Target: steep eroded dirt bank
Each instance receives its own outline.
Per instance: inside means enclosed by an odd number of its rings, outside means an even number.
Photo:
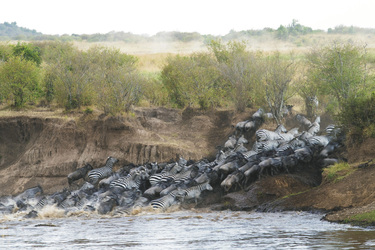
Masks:
[[[217,151],[216,146],[223,144],[233,130],[233,123],[251,115],[247,113],[238,116],[232,111],[220,111],[204,112],[188,109],[184,111],[162,108],[136,108],[132,117],[94,117],[90,114],[72,118],[51,118],[20,116],[6,117],[0,118],[0,195],[16,194],[39,183],[47,193],[58,191],[67,186],[67,175],[85,163],[90,163],[94,168],[102,166],[108,156],[113,156],[119,159],[118,167],[131,163],[138,164],[149,162],[166,162],[181,156],[187,159],[197,160],[205,157],[214,156]]]

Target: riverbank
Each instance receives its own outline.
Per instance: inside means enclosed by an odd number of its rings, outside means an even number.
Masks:
[[[53,193],[69,186],[66,178],[68,174],[86,163],[90,163],[96,168],[102,166],[109,155],[119,158],[119,167],[128,164],[142,164],[148,162],[164,162],[177,159],[180,155],[186,159],[196,160],[214,157],[218,149],[234,131],[234,125],[238,122],[248,119],[255,110],[248,110],[240,115],[231,110],[204,111],[189,109],[183,111],[164,108],[135,108],[129,116],[108,117],[95,113],[57,113],[42,109],[38,112],[10,113],[0,110],[0,195],[14,195],[26,189],[40,184],[47,193]],[[322,211],[328,214],[324,217],[327,221],[358,223],[362,221],[357,215],[375,210],[375,185],[373,181],[375,173],[374,163],[363,164],[375,157],[375,140],[370,139],[358,146],[351,146],[341,153],[350,162],[350,174],[337,172],[339,178],[328,180],[321,170],[308,166],[291,173],[286,173],[274,176],[264,176],[248,185],[238,186],[236,190],[225,194],[221,189],[209,194],[198,206],[209,207],[215,210],[231,209],[236,210],[283,211],[291,210]],[[293,120],[285,122],[289,129],[293,127]],[[274,123],[270,122],[263,126],[272,129]],[[322,128],[330,121],[322,119]],[[253,138],[249,135],[250,144],[246,147],[251,147]]]

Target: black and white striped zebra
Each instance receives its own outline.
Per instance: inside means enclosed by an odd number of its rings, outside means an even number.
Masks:
[[[276,129],[275,131],[271,131],[266,129],[261,129],[256,131],[256,140],[259,141],[277,140],[282,139],[280,136],[281,131],[282,132],[284,133],[288,131],[285,128],[281,123]]]
[[[173,184],[173,183],[176,184],[182,183],[191,179],[193,179],[198,175],[199,169],[198,167],[193,165],[193,166],[186,167],[185,169],[180,172],[176,174],[170,175],[166,177],[162,178],[161,182],[162,181],[169,182]]]
[[[304,147],[306,144],[304,141],[297,138],[294,138],[294,139],[288,142],[285,142],[279,145],[279,146],[276,150],[276,156],[286,156],[292,154],[296,149]]]
[[[34,207],[34,209],[39,210],[40,210],[44,207],[48,205],[52,205],[53,203],[51,199],[48,198],[50,197],[44,196],[37,202],[37,203]]]
[[[332,138],[329,136],[313,136],[307,139],[307,144],[313,147],[323,147],[327,146],[329,142],[330,142]]]
[[[176,195],[178,191],[176,190],[173,191],[162,197],[151,201],[150,204],[151,205],[153,209],[157,209],[164,210],[173,205],[175,205],[179,203],[179,202],[176,197]]]
[[[149,178],[145,170],[138,170],[136,171],[118,179],[111,182],[109,186],[111,190],[116,190],[120,192],[127,190],[139,189],[139,188],[143,179]]]
[[[268,141],[263,141],[255,142],[253,146],[253,150],[258,153],[264,153],[269,152],[275,150],[279,146],[281,141],[277,140],[266,140]]]
[[[316,135],[320,130],[320,117],[319,115],[311,125],[307,131],[309,133],[313,135]]]
[[[206,182],[186,189],[176,191],[176,195],[177,197],[182,199],[182,201],[192,199],[194,199],[196,204],[197,204],[197,201],[200,196],[202,192],[206,190],[211,191],[213,190],[213,187],[208,183],[210,182]]]
[[[91,170],[88,174],[88,176],[89,182],[93,184],[94,185],[96,185],[100,179],[106,178],[110,176],[112,174],[113,170],[113,165],[118,162],[118,159],[117,159],[113,157],[108,157],[107,162],[106,160],[106,165],[103,167]]]
[[[178,163],[174,163],[172,166],[172,167],[164,169],[161,173],[153,174],[155,175],[150,176],[149,181],[152,187],[159,183],[164,181],[169,181],[168,177],[172,175],[174,175],[182,171],[183,171],[184,167],[180,166]],[[166,169],[170,169],[169,171]]]

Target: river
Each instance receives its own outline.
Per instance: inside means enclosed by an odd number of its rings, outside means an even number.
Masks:
[[[202,211],[191,210],[187,211],[177,211],[166,213],[150,213],[144,212],[131,216],[115,217],[81,214],[67,216],[56,213],[45,213],[42,219],[23,219],[5,215],[0,221],[0,248],[7,249],[32,249],[36,248],[51,249],[173,249],[368,249],[375,248],[375,230],[366,229],[348,225],[331,223],[320,220],[322,214],[313,214],[302,212],[265,213],[251,212],[219,211]]]

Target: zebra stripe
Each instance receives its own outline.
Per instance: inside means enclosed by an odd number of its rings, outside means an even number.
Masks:
[[[158,183],[171,181],[168,178],[168,177],[184,171],[185,168],[176,163],[175,162],[169,171],[166,170],[168,169],[167,167],[160,173],[152,175],[149,179],[151,186],[154,186],[158,184]]]
[[[106,160],[106,165],[103,167],[91,170],[88,174],[89,182],[93,184],[94,185],[96,185],[100,178],[101,179],[106,178],[110,176],[111,175],[113,171],[112,169],[114,164],[118,162],[118,161],[116,158],[112,157],[108,157],[107,162]]]
[[[110,189],[114,189],[118,188],[123,191],[127,190],[138,189],[139,189],[142,179],[145,179],[143,178],[147,177],[147,173],[143,170],[140,171],[138,170],[134,172],[127,175],[127,176],[119,178],[120,179],[115,180],[110,183]]]
[[[177,191],[177,197],[182,198],[182,202],[183,201],[186,199],[194,199],[196,204],[197,204],[197,200],[200,196],[202,191],[207,190],[211,191],[212,190],[213,190],[212,186],[208,183],[210,182],[205,182],[207,183],[200,184],[196,186],[191,187],[186,189],[180,190]]]
[[[280,141],[276,140],[269,140],[267,141],[262,141],[254,143],[253,150],[258,153],[265,152],[269,152],[276,149],[280,144]]]
[[[271,131],[266,129],[261,129],[256,131],[256,137],[257,141],[277,140],[282,139],[280,136],[280,133],[284,133],[287,132],[286,128],[281,124],[279,125],[278,125],[275,131]]]
[[[37,210],[40,210],[47,205],[51,205],[52,204],[51,200],[50,200],[45,196],[43,196],[38,202],[35,206],[34,208]]]
[[[307,139],[307,144],[314,147],[316,146],[319,147],[326,147],[331,140],[332,139],[328,136],[314,136]]]
[[[178,204],[178,200],[176,198],[177,190],[174,190],[168,194],[158,199],[154,200],[151,201],[150,204],[151,205],[153,209],[159,209],[164,210],[169,207],[173,205]]]

